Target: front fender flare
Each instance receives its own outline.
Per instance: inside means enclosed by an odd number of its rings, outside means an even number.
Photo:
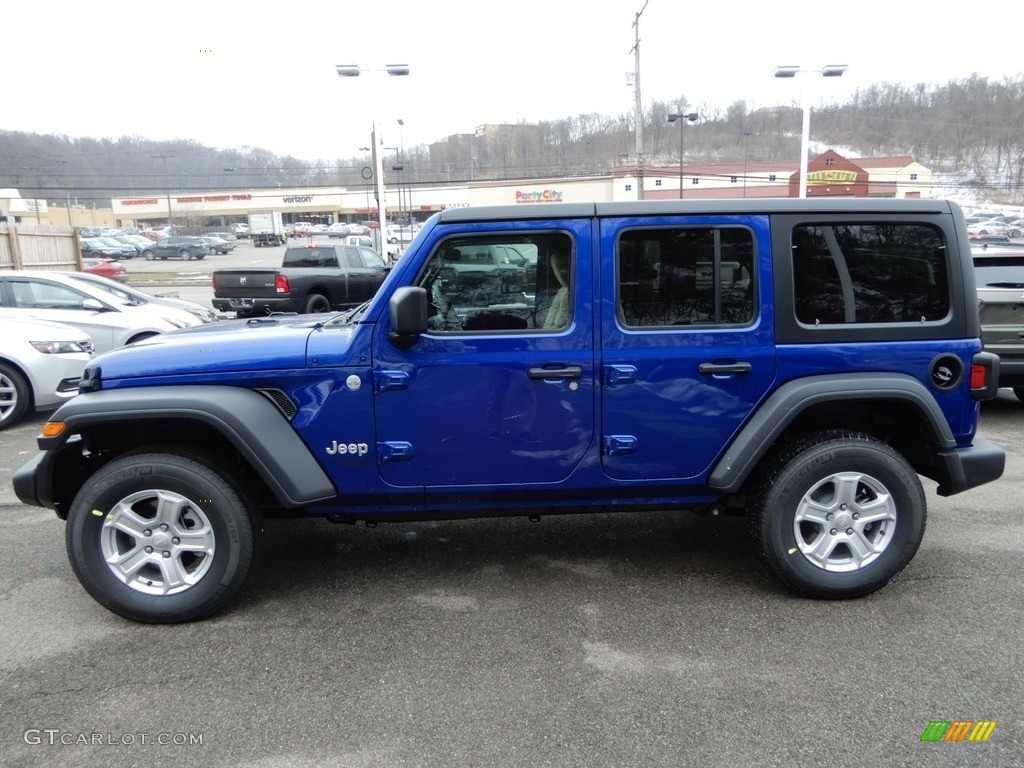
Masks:
[[[98,424],[159,418],[201,422],[210,426],[226,438],[246,459],[282,505],[291,508],[326,502],[338,496],[334,485],[284,416],[268,398],[258,392],[237,387],[196,385],[169,387],[147,387],[82,393],[63,405],[51,416],[50,421],[63,421],[68,427],[61,436],[55,438],[39,437],[37,443],[43,451],[57,449],[72,435]]]

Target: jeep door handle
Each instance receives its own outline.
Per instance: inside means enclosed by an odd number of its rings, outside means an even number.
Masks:
[[[583,375],[583,369],[579,366],[567,366],[559,368],[530,368],[528,371],[528,378],[532,380],[542,380],[540,381],[565,379],[576,380],[581,379]]]
[[[748,362],[738,362],[725,364],[703,363],[699,365],[698,370],[700,374],[705,375],[740,374],[745,374],[751,372],[753,366]]]

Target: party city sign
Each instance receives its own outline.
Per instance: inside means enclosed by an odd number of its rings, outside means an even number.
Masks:
[[[517,190],[515,193],[515,201],[517,204],[538,203],[550,203],[563,202],[563,192],[550,189],[544,189],[542,190],[523,191]]]

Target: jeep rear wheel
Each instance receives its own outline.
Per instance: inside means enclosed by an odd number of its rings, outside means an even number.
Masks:
[[[66,530],[66,545],[73,570],[84,588],[100,603],[115,613],[139,621],[165,623],[194,620],[213,613],[227,603],[244,583],[254,558],[256,534],[255,513],[245,496],[211,461],[189,454],[173,452],[152,452],[127,455],[103,466],[82,486],[69,511]]]
[[[859,433],[829,432],[807,435],[769,456],[753,488],[751,513],[755,538],[770,570],[796,592],[812,597],[845,598],[861,596],[884,587],[907,566],[919,547],[925,529],[926,501],[918,476],[903,456],[881,441]]]

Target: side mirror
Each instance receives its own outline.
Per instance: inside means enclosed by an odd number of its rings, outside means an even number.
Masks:
[[[428,330],[428,299],[426,290],[421,287],[406,286],[396,289],[389,302],[391,329],[388,340],[399,349],[408,349],[416,343],[420,334]]]
[[[108,309],[99,300],[92,298],[87,298],[82,301],[82,308],[86,310],[95,311],[105,311]]]

